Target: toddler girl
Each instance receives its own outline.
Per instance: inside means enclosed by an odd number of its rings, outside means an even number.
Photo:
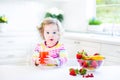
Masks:
[[[35,49],[35,53],[36,52],[33,56],[34,62],[37,67],[40,63],[42,65],[53,66],[60,66],[67,62],[67,54],[63,44],[60,41],[61,32],[63,31],[61,27],[61,25],[59,21],[55,19],[51,18],[48,18],[44,19],[39,28],[38,27],[39,33],[40,33],[43,40],[44,41],[38,44],[37,45]]]

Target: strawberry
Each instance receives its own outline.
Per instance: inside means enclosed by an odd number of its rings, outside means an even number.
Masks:
[[[88,67],[88,64],[85,60],[82,65],[84,67]]]
[[[90,77],[88,73],[85,77],[85,78],[89,78]]]
[[[75,69],[71,68],[69,70],[70,73],[69,74],[73,76],[76,76],[76,72]]]
[[[80,66],[82,66],[84,61],[81,59],[76,60],[79,62]]]
[[[94,56],[99,55],[101,55],[99,53],[95,53]]]
[[[76,74],[79,74],[79,70],[77,69],[75,69]]]
[[[92,61],[91,64],[95,69],[97,66],[97,62],[96,61]]]
[[[94,77],[92,73],[90,74],[88,74],[82,77],[89,78],[90,78]]]
[[[87,71],[85,68],[81,68],[79,71],[79,72],[81,75],[85,75]]]
[[[76,57],[77,59],[81,59],[82,58],[82,54],[78,53],[77,52]]]
[[[93,77],[94,77],[94,75],[92,73],[88,76]]]

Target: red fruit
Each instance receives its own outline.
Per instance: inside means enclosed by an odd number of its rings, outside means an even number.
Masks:
[[[97,67],[97,62],[96,61],[92,61],[91,65],[95,68]]]
[[[87,71],[85,68],[81,68],[79,71],[79,72],[81,75],[85,75]]]
[[[88,76],[93,77],[94,77],[94,75],[92,73]]]
[[[85,60],[82,65],[84,67],[88,67],[88,64]]]
[[[84,77],[88,78],[91,77],[89,75],[89,74]]]
[[[80,65],[81,66],[82,66],[84,61],[82,59],[78,59],[78,61]]]
[[[76,72],[75,69],[71,68],[70,69],[69,71],[71,72],[69,74],[73,76],[76,76]]]
[[[101,55],[99,53],[95,53],[94,56],[99,55]]]
[[[87,78],[90,78],[94,77],[92,73],[91,74],[87,74],[87,75],[83,77]]]
[[[82,54],[78,53],[77,55],[76,53],[76,57],[77,59],[81,59],[82,58]]]
[[[86,75],[82,75],[83,79],[85,76]]]

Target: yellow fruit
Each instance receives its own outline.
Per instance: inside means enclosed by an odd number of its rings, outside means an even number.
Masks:
[[[87,60],[91,60],[91,57],[89,56],[85,56],[84,59]]]
[[[94,60],[101,60],[105,59],[105,57],[100,55],[95,55],[97,56],[91,56],[91,59]]]

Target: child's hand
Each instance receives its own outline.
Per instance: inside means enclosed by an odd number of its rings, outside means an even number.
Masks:
[[[38,66],[40,62],[38,57],[35,61],[35,66]]]
[[[49,58],[45,58],[46,65],[47,64],[52,64],[56,65],[57,64],[55,59],[51,57],[47,57]]]

